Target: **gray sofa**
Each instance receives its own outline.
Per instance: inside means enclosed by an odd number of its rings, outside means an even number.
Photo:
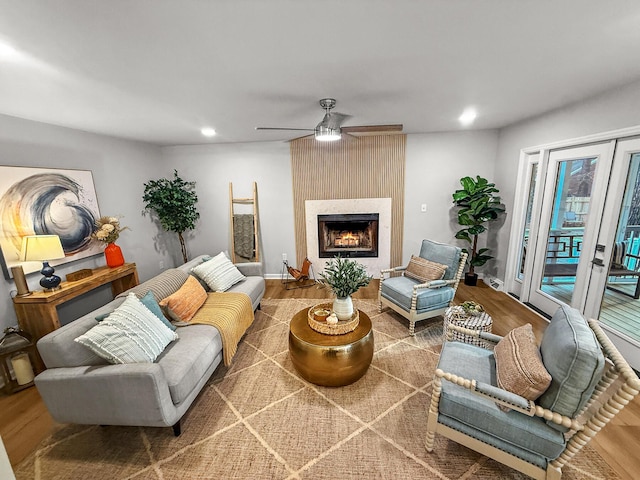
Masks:
[[[35,383],[52,417],[62,423],[145,426],[172,426],[176,435],[180,435],[180,420],[222,360],[222,343],[217,328],[207,325],[192,325],[178,329],[179,339],[168,346],[154,363],[110,364],[73,340],[97,324],[96,317],[112,311],[122,303],[126,296],[125,292],[106,305],[70,323],[40,339],[36,345],[47,369],[36,377]],[[257,262],[235,265],[247,278],[232,287],[229,291],[246,293],[250,297],[254,311],[258,309],[265,290],[265,283],[262,273],[262,265]],[[170,276],[164,272],[131,290],[140,296],[151,290],[156,297],[162,297],[177,291],[181,284],[176,284],[175,276],[187,278],[191,268],[203,262],[203,255],[179,267],[185,274],[171,272],[172,281],[162,281]]]

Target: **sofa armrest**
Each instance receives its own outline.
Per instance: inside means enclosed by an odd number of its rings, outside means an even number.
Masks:
[[[89,366],[47,369],[35,378],[35,384],[53,418],[59,422],[68,423],[115,425],[133,425],[172,426],[179,420],[162,367],[156,363],[140,363],[136,364]]]
[[[234,264],[238,269],[244,276],[258,276],[263,277],[263,266],[262,262],[248,262],[246,263],[236,263]]]

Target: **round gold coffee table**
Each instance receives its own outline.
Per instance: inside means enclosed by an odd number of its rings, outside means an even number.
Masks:
[[[291,320],[289,336],[289,353],[294,366],[302,378],[317,385],[334,387],[348,385],[360,379],[366,372],[372,360],[374,348],[373,332],[370,318],[363,312],[359,310],[359,325],[354,331],[341,335],[327,335],[317,332],[309,327],[307,319],[308,307],[298,312]]]

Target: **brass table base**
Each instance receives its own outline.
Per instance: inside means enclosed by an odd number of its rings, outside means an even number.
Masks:
[[[291,319],[289,337],[289,354],[294,366],[302,378],[312,383],[323,386],[335,387],[348,385],[360,379],[366,372],[372,360],[374,348],[374,341],[370,318],[364,312],[359,311],[360,320],[357,328],[353,331],[343,335],[326,335],[315,331],[309,327],[307,319],[308,308],[300,311]]]

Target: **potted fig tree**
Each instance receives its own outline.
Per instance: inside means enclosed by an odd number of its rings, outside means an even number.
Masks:
[[[184,263],[188,261],[187,249],[183,235],[184,231],[194,229],[199,216],[196,205],[198,199],[195,189],[195,181],[186,181],[179,177],[177,170],[174,170],[174,178],[171,180],[164,178],[157,180],[152,180],[144,184],[144,190],[143,199],[145,206],[143,213],[147,211],[155,215],[164,229],[178,234]]]
[[[455,234],[455,238],[467,241],[470,245],[470,249],[463,249],[468,255],[469,268],[464,281],[465,285],[476,285],[478,276],[475,272],[475,267],[483,266],[487,261],[494,257],[488,254],[489,248],[478,248],[478,236],[487,230],[486,224],[497,219],[505,210],[501,202],[500,197],[495,195],[499,191],[494,184],[478,175],[475,179],[471,177],[463,177],[460,181],[462,188],[457,190],[453,193],[453,202],[458,209],[457,214],[458,223],[463,227]]]

